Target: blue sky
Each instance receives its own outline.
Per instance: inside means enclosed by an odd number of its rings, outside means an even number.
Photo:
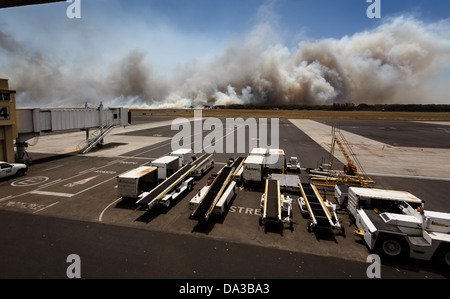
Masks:
[[[196,0],[81,0],[82,20],[69,20],[64,13],[69,4],[64,2],[60,3],[4,9],[0,11],[0,25],[9,27],[19,34],[32,34],[39,38],[41,28],[49,27],[60,28],[60,32],[71,34],[79,27],[81,31],[100,32],[112,35],[119,30],[128,34],[138,31],[167,28],[172,32],[202,39],[209,39],[219,42],[244,34],[259,22],[271,22],[286,44],[292,45],[302,38],[320,39],[325,38],[339,38],[375,27],[386,18],[402,15],[412,15],[426,22],[431,22],[450,18],[450,1],[438,0],[381,0],[382,19],[369,19],[366,15],[367,8],[370,4],[363,0]]]
[[[51,62],[57,73],[76,72],[82,76],[105,76],[106,66],[111,67],[132,51],[140,51],[144,54],[142,59],[150,65],[143,70],[165,76],[187,66],[225,56],[231,45],[250,43],[255,39],[255,45],[268,48],[277,44],[294,52],[302,41],[310,42],[331,39],[338,40],[373,30],[398,17],[411,17],[425,25],[431,24],[450,23],[450,1],[439,0],[380,0],[382,19],[369,19],[365,13],[370,3],[362,0],[185,0],[81,0],[81,19],[68,19],[65,11],[70,4],[65,2],[4,9],[0,9],[0,38],[15,45],[30,57],[44,57]],[[11,59],[12,53],[0,52],[0,77],[9,77],[5,67]],[[55,72],[50,66],[49,73]],[[450,74],[447,68],[443,73]],[[15,56],[20,57],[17,50]],[[259,33],[262,37],[256,38]]]

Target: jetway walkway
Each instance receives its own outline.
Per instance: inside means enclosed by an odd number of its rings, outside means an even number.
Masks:
[[[18,138],[16,138],[16,161],[31,163],[31,160],[25,150],[28,146],[27,141],[38,136],[42,133],[53,132],[59,132],[71,130],[86,130],[86,139],[79,148],[81,153],[86,153],[95,146],[102,142],[104,137],[111,132],[112,129],[119,126],[128,126],[131,122],[129,110],[121,107],[104,109],[102,104],[97,108],[54,108],[50,109],[32,108],[20,108],[16,109],[17,117]],[[91,137],[89,135],[89,129],[98,129],[98,132]]]

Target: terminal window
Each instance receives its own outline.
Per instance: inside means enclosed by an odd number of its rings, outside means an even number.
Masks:
[[[0,93],[0,101],[11,101],[11,98],[10,93]]]

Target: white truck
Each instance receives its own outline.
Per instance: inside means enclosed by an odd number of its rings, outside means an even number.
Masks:
[[[356,233],[362,237],[369,248],[389,257],[399,257],[403,256],[430,261],[436,261],[450,270],[450,213],[428,211],[424,210],[424,202],[407,192],[387,190],[350,187],[348,191],[348,205],[350,213],[354,216],[358,229]]]
[[[244,181],[244,183],[248,184],[249,183],[261,183],[263,179],[264,168],[265,158],[264,156],[256,155],[251,155],[246,158],[246,159],[243,166],[243,172],[242,176]]]
[[[19,163],[9,163],[1,161],[0,162],[0,179],[5,178],[11,176],[21,176],[25,175],[28,169],[27,165]]]
[[[142,166],[135,169],[129,171],[117,176],[117,187],[119,196],[124,200],[135,200],[144,192],[148,192],[151,188],[155,186],[157,182],[157,168],[149,166]]]
[[[190,149],[179,149],[170,153],[170,156],[175,156],[179,158],[179,166],[180,168],[187,164],[191,163],[192,161],[192,150]]]
[[[179,169],[179,157],[177,156],[163,156],[151,162],[150,165],[158,168],[158,180],[162,181],[169,177]]]

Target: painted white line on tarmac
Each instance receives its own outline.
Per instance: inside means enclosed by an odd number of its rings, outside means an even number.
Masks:
[[[367,173],[367,175],[372,176],[391,177],[401,178],[416,179],[434,180],[441,181],[450,181],[450,178],[446,177],[432,177],[428,176],[412,175],[404,175],[394,174],[374,173]]]
[[[56,202],[45,207],[35,211],[34,213],[33,211],[33,214],[37,213],[46,209],[59,203],[59,202],[60,201]]]
[[[60,192],[56,192],[44,191],[35,190],[28,193],[34,194],[45,195],[52,196],[65,197],[69,198],[74,196],[77,194],[64,193]]]
[[[117,199],[106,207],[100,214],[99,217],[99,221],[102,222],[102,220],[103,216],[107,209],[111,207],[114,204],[122,199],[121,197]]]

